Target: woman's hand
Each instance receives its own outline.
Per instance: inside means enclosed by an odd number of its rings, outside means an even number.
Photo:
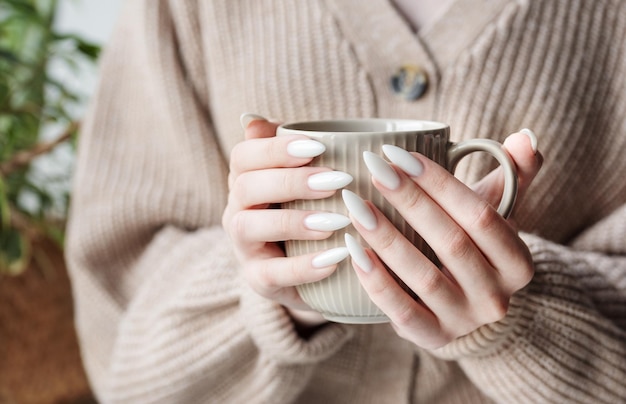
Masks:
[[[314,157],[323,153],[325,149],[322,144],[306,137],[290,136],[275,137],[277,125],[255,115],[246,114],[241,117],[246,140],[235,146],[230,157],[229,192],[228,203],[223,216],[223,226],[232,239],[237,257],[241,263],[244,277],[254,291],[285,306],[295,318],[305,325],[314,325],[324,322],[322,316],[312,311],[299,297],[294,285],[317,281],[329,276],[336,268],[336,264],[348,255],[347,249],[340,248],[297,257],[287,257],[278,242],[291,239],[306,240],[318,240],[330,237],[334,231],[344,227],[351,221],[345,216],[323,212],[272,209],[273,204],[300,199],[319,199],[329,197],[353,180],[348,174],[321,167],[305,167]]]
[[[350,235],[345,238],[352,257],[352,261],[362,284],[370,297],[389,318],[398,334],[419,346],[430,349],[438,348],[483,325],[502,319],[506,314],[510,297],[530,281],[534,272],[533,262],[527,247],[518,236],[514,220],[505,220],[494,209],[502,190],[502,174],[498,168],[475,186],[473,191],[440,166],[424,157],[392,146],[385,146],[385,154],[395,165],[390,165],[377,155],[365,153],[366,162],[373,176],[373,184],[432,248],[441,262],[443,268],[438,268],[404,237],[373,204],[364,201],[350,191],[344,191],[344,199],[352,217],[354,226],[373,250],[365,250]],[[531,131],[510,135],[504,144],[517,166],[519,178],[519,193],[521,197],[539,170],[543,159],[536,151],[536,141]],[[383,262],[419,297],[418,302],[404,291],[384,267]]]

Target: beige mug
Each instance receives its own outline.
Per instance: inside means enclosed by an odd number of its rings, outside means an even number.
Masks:
[[[459,160],[470,153],[478,151],[490,153],[504,169],[504,188],[498,211],[504,217],[508,217],[513,208],[517,194],[517,175],[514,163],[499,142],[485,139],[473,139],[455,143],[449,141],[449,126],[439,122],[416,120],[382,119],[348,119],[344,120],[313,121],[283,124],[277,130],[277,136],[292,134],[305,135],[324,144],[327,150],[309,165],[327,167],[350,174],[354,179],[346,188],[375,204],[400,231],[433,262],[437,262],[436,256],[429,247],[372,185],[371,178],[362,157],[364,150],[382,155],[382,146],[389,143],[411,152],[418,152],[453,172]],[[343,260],[332,275],[320,281],[299,285],[297,289],[302,299],[330,321],[349,323],[377,323],[389,321],[385,314],[370,300],[348,260]],[[286,252],[288,256],[296,256],[345,246],[345,233],[351,234],[363,245],[368,246],[351,224],[342,231],[336,231],[330,238],[323,240],[286,240]],[[282,204],[283,208],[329,212],[349,215],[340,193],[336,192],[332,197],[319,200],[298,200]]]

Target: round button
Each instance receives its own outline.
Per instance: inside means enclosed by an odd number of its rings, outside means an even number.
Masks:
[[[395,94],[408,101],[413,101],[418,99],[423,96],[427,89],[428,85],[428,77],[426,71],[419,66],[415,65],[404,65],[399,68],[396,73],[392,76],[390,81],[392,89]]]

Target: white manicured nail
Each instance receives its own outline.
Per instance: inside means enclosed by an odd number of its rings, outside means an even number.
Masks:
[[[327,172],[324,172],[312,175],[308,177],[308,187],[313,190],[326,191],[341,189],[349,184],[353,181],[353,177],[345,172],[339,171],[331,171]]]
[[[523,128],[520,132],[528,136],[530,140],[531,144],[531,148],[536,155],[538,148],[538,140],[534,132],[527,128]]]
[[[320,231],[335,231],[343,228],[350,224],[350,218],[341,214],[324,212],[322,213],[315,213],[307,216],[304,221],[305,225],[308,229]]]
[[[421,162],[415,158],[412,154],[405,150],[399,147],[392,145],[383,145],[382,149],[384,153],[389,159],[389,160],[395,164],[399,167],[410,176],[416,177],[422,174],[423,170],[423,166]]]
[[[368,151],[363,151],[363,158],[368,169],[374,178],[387,188],[391,190],[397,189],[400,184],[400,178],[390,165],[378,155]]]
[[[351,191],[347,190],[342,190],[342,196],[343,200],[349,212],[360,224],[368,230],[374,230],[377,224],[375,216],[367,204],[357,195]]]
[[[252,121],[259,120],[268,120],[263,117],[259,115],[250,113],[243,113],[240,117],[240,123],[243,129],[246,130],[249,125]]]
[[[349,250],[345,247],[338,247],[326,251],[319,254],[313,258],[312,262],[312,266],[316,268],[322,268],[330,266],[338,263],[343,260],[349,255]]]
[[[316,157],[322,154],[326,149],[323,143],[313,140],[297,140],[290,142],[287,146],[287,151],[290,156],[294,157],[303,158],[307,158]]]
[[[365,250],[357,241],[351,234],[345,233],[345,243],[351,257],[356,264],[360,268],[365,272],[371,272],[373,268],[373,264],[371,260],[367,254]]]

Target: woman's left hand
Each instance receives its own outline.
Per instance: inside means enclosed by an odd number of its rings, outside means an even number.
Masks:
[[[396,164],[389,166],[380,159],[369,164],[375,186],[409,223],[434,251],[442,264],[442,269],[436,266],[396,229],[374,205],[347,191],[343,193],[355,227],[372,249],[367,251],[353,240],[347,240],[353,264],[364,288],[374,302],[390,319],[397,334],[423,348],[432,349],[440,347],[486,324],[500,320],[506,315],[510,296],[530,282],[534,272],[532,258],[527,247],[519,237],[514,218],[504,219],[494,209],[502,190],[502,175],[499,167],[470,189],[439,165],[420,155],[397,149],[385,154]],[[503,144],[516,164],[519,178],[519,197],[523,195],[541,167],[542,158],[531,141],[535,135],[519,132],[508,137]],[[383,262],[420,298],[416,301],[404,291],[385,268]]]

